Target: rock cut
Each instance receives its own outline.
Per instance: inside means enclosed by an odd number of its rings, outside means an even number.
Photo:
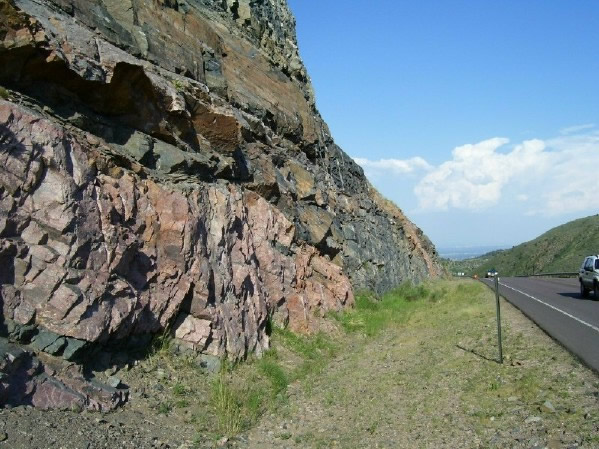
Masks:
[[[268,320],[297,332],[311,332],[319,327],[323,314],[353,305],[353,287],[383,292],[407,280],[420,281],[442,273],[433,245],[396,206],[382,198],[367,181],[361,168],[336,145],[317,110],[309,78],[298,53],[294,20],[284,0],[0,0],[0,111],[0,299],[4,318],[0,331],[14,341],[35,345],[41,351],[75,360],[92,347],[129,341],[168,329],[193,350],[236,359],[268,349]]]

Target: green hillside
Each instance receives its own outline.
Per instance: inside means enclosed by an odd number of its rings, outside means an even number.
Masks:
[[[451,262],[451,271],[463,271],[468,275],[478,274],[479,276],[484,275],[488,269],[495,268],[503,276],[507,276],[557,272],[574,272],[578,270],[585,256],[592,254],[599,254],[599,214],[589,217],[578,219],[552,229],[533,240],[514,247],[508,250],[498,251],[475,258],[457,262]]]

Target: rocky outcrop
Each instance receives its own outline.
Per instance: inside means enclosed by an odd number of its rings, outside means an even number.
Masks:
[[[201,350],[215,354],[242,357],[249,351],[260,351],[268,346],[267,335],[262,331],[270,312],[296,330],[308,328],[315,309],[338,310],[352,302],[351,286],[339,267],[319,255],[315,248],[305,245],[294,245],[294,227],[288,219],[260,196],[233,183],[192,184],[180,181],[175,187],[113,164],[107,154],[111,149],[88,143],[93,136],[71,134],[62,127],[30,110],[5,102],[0,102],[0,123],[4,123],[2,172],[5,187],[10,195],[5,198],[7,213],[3,222],[2,257],[12,269],[2,291],[5,317],[22,324],[36,322],[53,333],[91,342],[105,342],[135,334],[154,333],[166,327],[181,315],[176,324],[190,331],[177,334]],[[176,148],[162,144],[163,150],[177,152]]]
[[[0,298],[7,335],[28,342],[42,331],[55,339],[38,350],[64,356],[68,348],[121,341],[167,329],[195,350],[236,359],[268,348],[267,324],[270,319],[301,333],[315,330],[323,313],[353,305],[352,286],[384,291],[406,280],[418,281],[441,273],[434,247],[396,206],[383,199],[367,182],[361,169],[335,145],[316,109],[310,82],[298,54],[294,21],[284,0],[99,0],[0,0],[0,137]]]
[[[86,379],[79,366],[62,364],[55,360],[48,360],[48,363],[44,363],[32,353],[16,345],[9,343],[5,338],[0,338],[0,405],[14,406],[24,404],[30,405],[42,409],[54,409],[77,410],[87,409],[101,411],[111,410],[126,402],[128,395],[128,390],[122,387],[117,388],[92,380]]]

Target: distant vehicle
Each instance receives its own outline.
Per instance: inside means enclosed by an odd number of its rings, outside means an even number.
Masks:
[[[486,274],[485,275],[486,278],[491,278],[496,277],[498,273],[497,272],[493,267],[492,269],[488,270]]]
[[[593,290],[595,299],[599,299],[599,256],[589,256],[585,258],[579,271],[580,295],[584,298],[588,297],[590,291]]]

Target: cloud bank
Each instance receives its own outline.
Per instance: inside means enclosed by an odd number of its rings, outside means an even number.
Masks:
[[[385,159],[374,161],[359,158],[355,160],[372,176],[382,176],[386,174],[417,174],[422,176],[413,188],[421,211],[458,209],[465,210],[483,210],[505,202],[509,208],[510,203],[527,208],[526,214],[552,216],[594,209],[599,211],[599,132],[594,125],[588,124],[561,129],[559,137],[551,139],[534,139],[511,145],[509,139],[497,137],[480,142],[456,147],[451,154],[452,158],[435,167],[419,157],[404,160],[394,159]]]
[[[531,171],[538,172],[547,162],[544,142],[537,140],[526,141],[514,148],[511,152],[503,153],[497,151],[509,142],[506,138],[494,138],[475,144],[469,144],[455,148],[452,153],[452,160],[445,162],[425,176],[415,187],[414,191],[419,200],[420,207],[424,209],[436,209],[447,210],[448,208],[477,209],[488,207],[497,203],[501,197],[503,187],[513,179],[524,174],[529,175]]]

